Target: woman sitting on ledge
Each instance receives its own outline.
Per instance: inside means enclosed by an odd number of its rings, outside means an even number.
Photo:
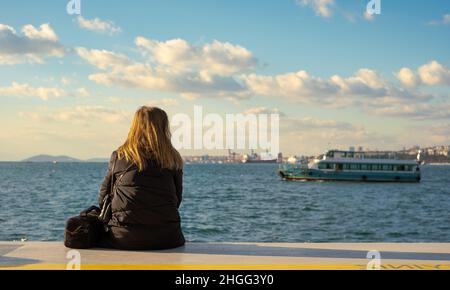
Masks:
[[[115,182],[111,206],[112,212],[112,217],[108,224],[109,230],[99,244],[100,247],[127,250],[153,250],[174,248],[184,245],[185,242],[180,223],[179,209],[182,199],[182,176],[183,162],[179,153],[172,145],[168,117],[164,111],[158,108],[142,107],[136,113],[127,140],[118,150],[113,152],[109,165],[108,172],[101,186],[99,200],[101,209],[105,195],[110,194],[112,175]]]

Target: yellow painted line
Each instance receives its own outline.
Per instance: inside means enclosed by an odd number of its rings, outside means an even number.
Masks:
[[[108,264],[89,264],[85,265],[81,265],[81,270],[366,270],[367,265],[335,264],[322,264],[300,265],[234,265],[230,264],[204,265],[197,265],[193,264],[187,265],[154,265]],[[381,270],[450,270],[450,264],[407,264],[403,265],[399,264],[386,264],[381,266]],[[31,264],[29,265],[5,267],[0,267],[0,270],[66,270],[66,264]]]
[[[106,269],[111,266],[113,266],[109,269],[140,270],[309,270],[307,269],[336,270],[340,269],[343,270],[358,270],[362,269],[361,266],[355,265],[232,265],[226,264],[224,265],[106,265]],[[87,269],[94,270],[98,268],[104,267],[105,265],[86,265],[86,267],[82,266],[82,269]]]
[[[230,264],[198,265],[194,264],[186,265],[145,265],[117,264],[90,264],[88,265],[81,265],[81,270],[308,270],[312,269],[321,270],[361,270],[366,269],[366,265],[288,265],[236,265]],[[4,268],[2,269],[19,270],[65,270],[67,265],[59,264],[30,264],[32,265],[27,265],[15,267]]]

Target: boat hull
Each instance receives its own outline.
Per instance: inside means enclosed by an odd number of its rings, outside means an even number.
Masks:
[[[416,183],[421,181],[421,176],[420,172],[351,172],[325,171],[310,169],[305,170],[280,170],[279,174],[282,179],[288,181],[342,181],[365,182],[406,182],[410,183],[414,182]]]

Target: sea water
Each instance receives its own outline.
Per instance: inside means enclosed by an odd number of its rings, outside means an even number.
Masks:
[[[422,168],[423,176],[422,182],[417,184],[329,182],[284,182],[277,175],[277,164],[247,164],[211,165],[195,164],[186,166],[184,173],[184,196],[181,212],[183,230],[188,241],[226,242],[450,242],[450,166],[426,166]],[[25,239],[33,241],[62,241],[65,220],[97,202],[98,190],[107,167],[107,163],[0,163],[0,241],[9,241]]]

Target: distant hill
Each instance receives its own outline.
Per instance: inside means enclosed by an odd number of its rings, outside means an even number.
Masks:
[[[42,155],[38,155],[31,157],[21,161],[23,162],[32,162],[37,163],[42,162],[40,163],[53,162],[63,163],[78,162],[82,162],[105,163],[109,162],[109,158],[92,158],[87,160],[83,160],[75,158],[68,156],[62,156]]]
[[[60,156],[42,155],[38,155],[26,159],[21,162],[85,162],[82,160],[78,159],[67,156]]]

